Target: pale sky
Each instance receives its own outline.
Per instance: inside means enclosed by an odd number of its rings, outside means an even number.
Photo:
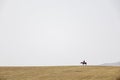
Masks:
[[[0,0],[0,66],[37,66],[60,65],[79,65],[80,61],[85,60],[87,61],[89,65],[96,65],[104,63],[115,62],[120,61],[120,0]]]

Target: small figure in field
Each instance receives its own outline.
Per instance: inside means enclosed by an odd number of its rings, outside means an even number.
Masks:
[[[84,61],[79,63],[83,64],[83,66],[88,64],[87,63],[84,59]]]

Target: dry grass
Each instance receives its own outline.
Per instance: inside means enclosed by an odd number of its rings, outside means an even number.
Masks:
[[[57,67],[53,66],[55,67],[0,67],[0,80],[120,80],[120,76],[118,76],[118,73],[120,69],[120,67],[113,67],[97,66],[55,66]]]

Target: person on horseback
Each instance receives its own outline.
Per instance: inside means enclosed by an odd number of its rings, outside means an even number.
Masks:
[[[87,65],[87,63],[84,59],[83,62],[80,63],[84,65],[82,66]]]
[[[87,61],[83,60],[83,64],[84,63]]]

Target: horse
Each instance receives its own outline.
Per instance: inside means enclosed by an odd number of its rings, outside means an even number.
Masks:
[[[83,64],[83,66],[88,64],[87,63],[87,62],[84,61],[79,63]]]

